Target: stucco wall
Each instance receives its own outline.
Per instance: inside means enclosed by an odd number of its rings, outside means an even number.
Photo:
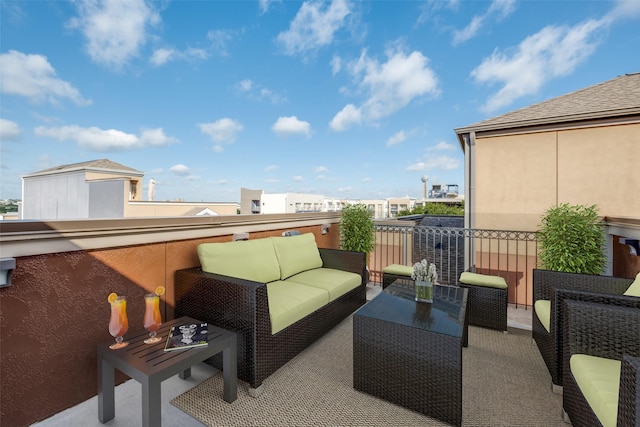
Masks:
[[[556,203],[591,204],[597,205],[602,216],[638,217],[640,210],[640,176],[638,172],[640,155],[640,124],[624,125],[477,138],[475,148],[475,163],[473,171],[476,191],[472,213],[475,217],[475,228],[534,231],[539,228],[540,218],[544,211]]]
[[[149,244],[16,257],[17,267],[12,276],[12,286],[0,289],[0,425],[16,427],[26,426],[88,399],[97,394],[97,345],[112,340],[108,332],[109,308],[107,297],[110,292],[128,295],[127,311],[130,325],[128,334],[143,332],[144,294],[162,284],[167,290],[162,302],[163,319],[173,318],[174,272],[179,269],[200,265],[195,249],[200,242],[231,241],[231,234],[214,237],[157,242]],[[319,247],[339,248],[339,226],[335,223],[328,234],[323,235],[319,225],[307,226],[288,224],[283,228],[251,232],[251,239],[281,235],[282,231],[293,228],[314,234]],[[123,382],[128,378],[116,370],[116,382]]]

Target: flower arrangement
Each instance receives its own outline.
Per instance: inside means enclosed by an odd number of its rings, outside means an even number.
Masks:
[[[420,281],[425,281],[433,283],[437,281],[438,276],[435,264],[433,263],[428,263],[425,258],[423,260],[413,265],[412,279]]]

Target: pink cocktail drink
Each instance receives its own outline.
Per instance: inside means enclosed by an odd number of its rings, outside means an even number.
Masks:
[[[127,301],[125,296],[118,296],[111,304],[111,313],[109,325],[109,332],[116,339],[116,343],[110,346],[111,349],[116,349],[124,347],[129,344],[127,342],[123,342],[123,336],[128,330],[128,319],[126,309]]]
[[[156,336],[157,332],[156,332],[162,323],[160,309],[159,305],[160,299],[159,295],[155,294],[147,294],[145,297],[145,303],[144,326],[146,330],[150,332],[150,337],[143,342],[150,344],[160,342],[161,338]]]

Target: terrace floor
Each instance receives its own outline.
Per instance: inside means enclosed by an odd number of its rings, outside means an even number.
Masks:
[[[116,417],[105,424],[100,423],[98,419],[98,402],[96,396],[40,422],[31,425],[37,427],[67,427],[71,426],[94,427],[104,426],[119,427],[141,426],[141,386],[136,380],[130,380],[116,387],[115,396]],[[177,375],[162,382],[162,422],[164,426],[201,427],[205,425],[170,404],[172,399],[188,390],[216,373],[216,369],[203,363],[192,366],[191,377],[186,380],[181,380]],[[532,310],[521,306],[517,308],[510,304],[508,308],[508,327],[531,330],[531,320]],[[381,287],[369,285],[367,292],[367,299],[371,299],[381,291]]]

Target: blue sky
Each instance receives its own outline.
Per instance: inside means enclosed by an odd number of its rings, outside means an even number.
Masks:
[[[423,174],[431,184],[458,184],[463,192],[464,161],[454,129],[640,70],[640,1],[346,1],[97,1],[0,1],[0,198],[21,198],[21,175],[60,165],[106,158],[144,172],[145,196],[149,178],[156,181],[155,200],[240,201],[240,188],[262,189],[269,193],[299,192],[354,199],[406,196],[421,198]]]

